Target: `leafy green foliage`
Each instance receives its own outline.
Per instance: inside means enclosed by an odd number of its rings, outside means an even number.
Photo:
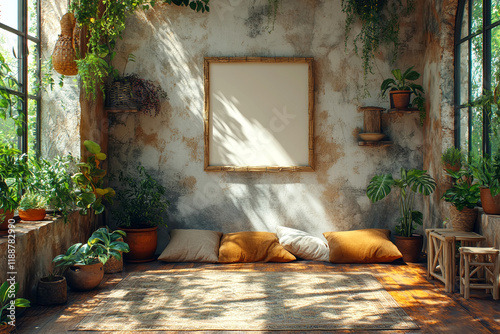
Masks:
[[[392,44],[392,64],[396,59],[398,54],[399,40],[399,18],[403,15],[409,14],[413,9],[413,0],[408,0],[405,7],[401,0],[342,0],[342,11],[346,14],[345,37],[345,46],[346,50],[349,38],[349,34],[355,22],[361,21],[361,31],[354,37],[353,44],[355,53],[359,56],[360,54],[363,61],[363,69],[365,81],[368,73],[372,73],[373,60],[381,44]],[[360,53],[358,44],[362,44]]]
[[[448,148],[447,148],[443,154],[441,156],[441,163],[445,166],[447,165],[452,166],[456,166],[459,168],[461,168],[464,161],[464,156],[463,152],[459,149],[453,146]]]
[[[48,201],[47,197],[42,193],[37,193],[29,191],[24,193],[20,200],[19,209],[23,210],[38,209],[44,209],[47,207]]]
[[[129,252],[129,247],[127,243],[118,240],[126,236],[126,232],[118,230],[111,232],[108,228],[104,227],[95,231],[85,244],[77,243],[69,247],[65,254],[60,254],[53,259],[53,263],[57,263],[56,267],[66,268],[73,265],[85,265],[94,264],[98,262],[105,264],[111,256],[121,260],[121,256],[120,252]]]
[[[166,188],[155,179],[143,168],[140,164],[137,168],[138,174],[137,176],[120,172],[118,179],[121,185],[116,199],[120,206],[114,212],[119,226],[126,227],[144,227],[166,225],[163,217],[170,203],[165,197],[166,192]]]
[[[25,178],[30,174],[26,160],[28,158],[18,150],[6,144],[0,143],[0,208],[6,210],[15,210],[19,204],[21,191],[22,187],[25,183]]]
[[[86,162],[82,162],[77,164],[80,169],[80,173],[75,173],[72,178],[78,188],[76,192],[76,203],[81,209],[79,214],[86,215],[91,207],[97,215],[106,210],[102,200],[112,203],[112,199],[115,195],[115,191],[111,188],[103,188],[104,182],[104,178],[106,175],[106,170],[99,168],[101,161],[106,160],[106,155],[101,150],[100,146],[96,143],[87,139],[84,143],[84,145],[91,154],[87,157]]]
[[[491,192],[492,196],[496,196],[500,191],[500,152],[495,156],[491,156],[487,155],[484,157],[479,156],[472,161],[470,166],[473,172],[474,176],[478,181],[481,186],[489,188]]]
[[[452,177],[454,181],[454,183],[452,187],[446,190],[442,197],[445,201],[450,203],[460,211],[465,207],[470,208],[474,208],[477,204],[480,198],[480,185],[476,183],[473,183],[474,179],[471,168],[465,168],[458,171],[447,170],[446,174]]]
[[[367,196],[372,202],[376,202],[386,197],[390,193],[393,186],[399,190],[399,210],[400,216],[398,225],[396,227],[396,232],[403,236],[407,237],[411,236],[416,227],[412,224],[422,225],[422,221],[423,217],[421,212],[413,210],[415,195],[419,193],[425,196],[430,195],[436,189],[436,182],[426,171],[415,169],[411,169],[407,171],[403,168],[400,169],[401,179],[394,179],[391,174],[375,175],[371,180],[367,188]]]
[[[10,118],[14,121],[16,128],[16,132],[18,136],[22,136],[22,131],[24,115],[21,108],[18,107],[18,103],[22,98],[12,93],[19,90],[20,86],[3,55],[0,52],[0,118],[4,120]]]
[[[423,89],[422,86],[411,82],[416,80],[420,78],[420,75],[417,71],[413,70],[414,66],[412,66],[402,73],[400,69],[395,69],[391,71],[393,78],[389,78],[384,80],[381,86],[382,97],[384,96],[388,90],[410,90],[413,94],[423,93]]]
[[[1,304],[0,313],[0,325],[7,324],[10,320],[7,315],[7,310],[12,304],[16,307],[20,307],[22,308],[26,307],[30,307],[30,301],[26,299],[22,298],[15,298],[19,287],[19,283],[11,284],[7,281],[0,286],[0,300]]]

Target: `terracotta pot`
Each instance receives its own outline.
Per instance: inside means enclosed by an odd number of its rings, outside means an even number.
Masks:
[[[24,221],[39,221],[44,220],[44,219],[46,215],[46,210],[42,208],[40,209],[33,209],[23,210],[19,209],[18,212],[20,218]]]
[[[410,99],[411,91],[401,90],[402,91],[396,90],[398,91],[390,91],[390,95],[391,107],[398,109],[407,109],[409,105]]]
[[[477,211],[474,207],[473,209],[466,207],[464,207],[461,211],[457,210],[455,206],[450,206],[450,213],[452,229],[458,231],[470,232],[474,231],[474,225],[477,218]]]
[[[9,221],[11,218],[12,220],[14,216],[14,212],[13,210],[9,210],[7,211],[6,212],[3,221],[0,225],[0,234],[5,234],[8,229]],[[0,216],[4,215],[4,209],[0,209]]]
[[[54,281],[49,281],[47,277],[42,278],[38,281],[37,294],[37,303],[40,305],[52,305],[65,304],[67,301],[67,284],[65,276],[55,276]]]
[[[91,290],[95,288],[99,285],[102,280],[104,276],[103,264],[100,262],[88,265],[74,265],[69,267],[65,274],[67,281],[68,286],[75,290],[82,291],[86,291]]]
[[[419,262],[423,245],[423,236],[419,234],[413,234],[411,237],[395,236],[395,246],[399,249],[403,256],[403,261],[412,263]]]
[[[500,193],[493,197],[491,193],[489,188],[481,187],[480,190],[480,197],[482,206],[485,213],[490,214],[499,215],[500,213]]]
[[[124,254],[125,261],[130,262],[147,262],[152,261],[155,259],[154,255],[156,250],[157,244],[157,227],[134,229],[135,228],[120,228],[128,234],[124,239],[130,248],[129,252]]]

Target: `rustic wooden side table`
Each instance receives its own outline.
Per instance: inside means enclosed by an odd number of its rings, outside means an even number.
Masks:
[[[455,245],[457,241],[461,241],[463,247],[474,246],[478,246],[480,242],[484,241],[486,238],[474,232],[469,232],[457,231],[450,229],[425,229],[428,244],[427,249],[427,278],[430,279],[434,278],[438,279],[444,283],[446,292],[453,292],[457,275],[456,264],[456,249]]]

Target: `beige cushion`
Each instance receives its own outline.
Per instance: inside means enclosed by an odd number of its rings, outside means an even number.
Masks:
[[[384,229],[364,229],[359,230],[336,232],[327,232],[323,233],[328,242],[330,250],[330,262],[335,263],[369,263],[390,262],[403,256],[396,246],[390,240],[390,230]]]
[[[327,241],[312,235],[304,231],[282,226],[277,226],[276,233],[280,243],[284,248],[297,257],[308,260],[329,261],[329,249]]]
[[[233,233],[223,234],[219,251],[219,262],[223,263],[246,262],[289,262],[295,260],[295,257],[281,246],[275,233],[267,232],[239,232]]]
[[[205,262],[214,263],[218,261],[218,251],[222,234],[221,232],[207,230],[185,229],[175,229],[170,232],[170,242],[161,254],[158,259],[167,262]]]

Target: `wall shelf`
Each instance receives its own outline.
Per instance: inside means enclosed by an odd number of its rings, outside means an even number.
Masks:
[[[358,141],[358,145],[361,146],[367,146],[374,147],[378,146],[379,147],[383,147],[392,146],[394,142],[390,141]]]
[[[398,109],[393,108],[394,109],[389,109],[387,113],[390,114],[408,114],[420,112],[419,111],[417,108]]]

